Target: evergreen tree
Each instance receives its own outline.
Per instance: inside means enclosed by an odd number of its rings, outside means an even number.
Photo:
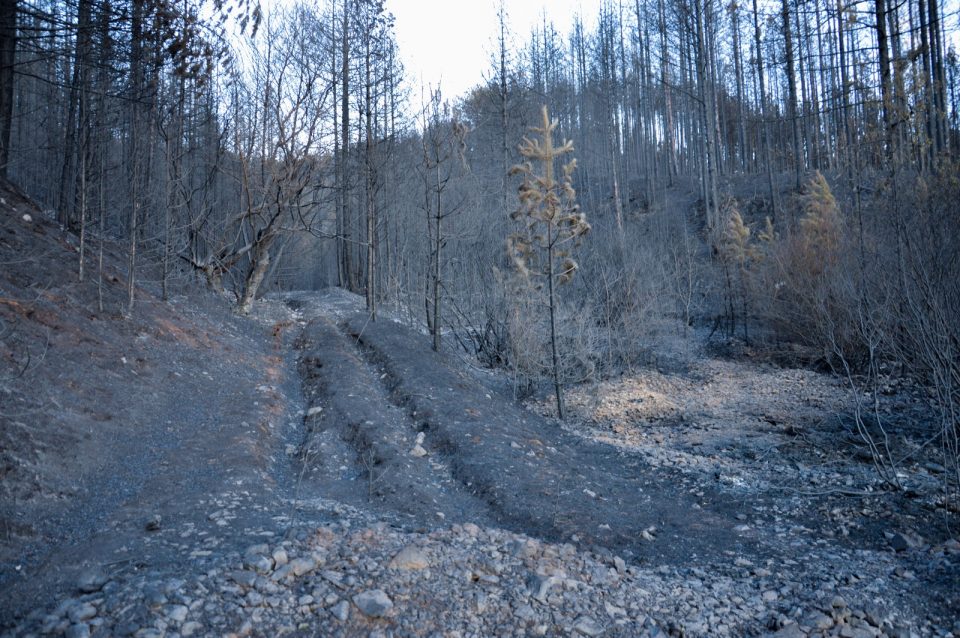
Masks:
[[[518,270],[524,277],[546,281],[550,326],[551,363],[558,415],[563,420],[564,414],[557,339],[556,318],[558,305],[556,285],[570,282],[578,267],[570,254],[568,244],[575,246],[583,236],[589,232],[590,227],[576,202],[576,192],[572,185],[572,177],[577,161],[572,158],[562,166],[562,175],[559,181],[555,178],[555,160],[573,152],[573,143],[567,140],[559,146],[554,146],[553,133],[559,123],[550,119],[547,107],[543,105],[541,113],[541,126],[531,128],[537,135],[534,139],[524,138],[518,150],[527,161],[513,168],[510,173],[524,176],[519,191],[520,207],[511,215],[514,220],[524,222],[524,230],[512,235],[509,242],[511,256]]]

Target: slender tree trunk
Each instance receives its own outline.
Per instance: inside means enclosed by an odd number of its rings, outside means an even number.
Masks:
[[[15,62],[17,43],[18,15],[18,0],[0,0],[0,178],[7,178],[10,159],[10,150],[13,114]]]
[[[758,0],[753,0],[754,42],[755,46],[758,86],[760,95],[761,119],[761,133],[763,138],[764,154],[769,195],[771,206],[771,216],[773,220],[777,221],[777,198],[773,178],[772,155],[769,125],[769,114],[764,69],[764,60],[761,35]]]
[[[801,172],[803,168],[804,161],[802,153],[798,121],[797,79],[795,65],[792,31],[790,20],[789,0],[781,0],[782,26],[785,45],[785,54],[787,66],[788,98],[788,116],[791,122],[795,171],[795,186],[798,192],[801,188]]]
[[[893,120],[892,113],[893,103],[891,87],[890,66],[887,32],[887,25],[886,4],[885,0],[875,0],[874,4],[875,10],[875,21],[879,60],[880,93],[881,101],[883,137],[885,147],[884,156],[890,162],[893,156]]]
[[[433,340],[432,347],[435,352],[439,352],[441,345],[441,268],[442,230],[441,226],[442,220],[442,187],[440,158],[438,153],[436,165],[436,207],[434,237],[433,274],[433,305],[432,334]]]
[[[78,281],[83,283],[85,275],[85,265],[86,231],[87,227],[86,223],[87,211],[87,153],[85,147],[81,152],[81,165],[79,170],[80,188],[79,198],[80,200],[79,238],[79,258]]]
[[[343,226],[341,239],[343,263],[341,268],[346,275],[347,288],[352,292],[356,292],[358,288],[357,279],[352,259],[353,247],[351,243],[352,232],[349,206],[346,164],[350,155],[350,114],[349,110],[350,80],[350,51],[349,22],[350,0],[343,0],[343,30],[341,42],[341,75],[342,87],[340,96],[341,102],[340,126],[341,160],[339,164],[340,180],[338,194]]]
[[[810,105],[809,112],[812,117],[810,125],[812,132],[812,154],[811,163],[814,168],[821,169],[823,164],[822,157],[823,151],[820,108],[822,90],[818,83],[822,77],[818,72],[822,73],[822,69],[825,65],[820,47],[820,29],[818,25],[816,33],[817,49],[814,53],[814,37],[810,25],[810,16],[806,15],[803,20],[805,36],[807,56],[810,61],[807,65],[808,73],[808,83],[810,87]],[[815,3],[816,24],[819,25],[819,4]]]
[[[892,119],[895,161],[898,165],[904,162],[904,150],[907,146],[906,128],[902,125],[906,119],[906,103],[904,74],[905,62],[902,47],[899,11],[896,4],[887,6],[887,13],[889,29],[889,36],[892,51],[893,95]]]
[[[745,172],[747,168],[747,147],[745,125],[745,97],[740,35],[739,5],[735,3],[730,5],[731,24],[733,36],[735,70],[736,92],[738,107],[738,115],[737,128],[740,170]]]
[[[852,165],[853,140],[849,99],[850,80],[848,74],[848,62],[846,53],[845,26],[845,15],[842,0],[836,0],[837,22],[837,36],[839,59],[840,75],[841,79],[840,94],[844,143],[844,160],[848,167]]]
[[[678,171],[676,155],[676,142],[674,138],[675,131],[674,126],[674,109],[672,99],[670,82],[671,82],[670,68],[671,60],[666,38],[666,22],[664,0],[659,0],[658,5],[661,52],[661,81],[664,93],[665,147],[666,145],[668,185],[672,186],[674,178]]]
[[[339,92],[340,82],[337,75],[340,70],[337,56],[342,44],[337,40],[335,28],[331,27],[331,83],[333,108],[331,109],[334,140],[335,220],[335,243],[337,275],[337,285],[341,288],[347,288],[346,274],[344,270],[344,251],[345,247],[344,232],[343,186],[343,171],[344,153],[342,147],[339,114]]]
[[[372,112],[373,108],[372,97],[372,80],[371,73],[372,53],[370,47],[370,40],[368,35],[365,46],[365,152],[364,163],[367,239],[367,265],[366,298],[367,310],[372,319],[376,319],[377,292],[376,288],[377,272],[377,252],[378,246],[376,209],[374,188],[373,161],[373,131]]]
[[[943,44],[939,14],[938,0],[927,0],[927,4],[929,15],[928,23],[930,32],[929,37],[931,70],[934,143],[934,150],[936,157],[945,150],[947,144],[945,82]]]
[[[132,313],[135,300],[135,283],[141,200],[140,182],[143,178],[139,137],[142,133],[140,125],[142,119],[143,79],[143,4],[137,2],[133,3],[131,26],[131,51],[130,60],[132,93],[130,106],[131,112],[130,155],[132,171],[131,180],[131,198],[128,225],[128,266],[127,315]]]
[[[564,406],[560,376],[560,369],[557,345],[556,322],[556,297],[555,299],[553,229],[552,222],[547,224],[548,268],[547,272],[549,303],[550,335],[553,379],[559,420],[564,420]]]
[[[501,158],[502,162],[500,171],[502,183],[501,192],[502,210],[506,211],[508,206],[506,181],[510,163],[509,163],[507,106],[508,96],[507,69],[506,16],[503,1],[501,0],[498,10],[499,30],[499,59],[498,106],[500,118],[500,128]]]
[[[78,121],[83,119],[81,111],[81,100],[88,90],[88,78],[91,29],[91,0],[79,0],[77,7],[77,22],[73,63],[72,79],[68,95],[67,120],[64,132],[64,142],[57,210],[58,220],[64,227],[70,227],[75,223],[74,214],[76,203],[76,194],[75,190],[77,178],[76,171],[77,162],[76,151],[78,131],[77,127]]]
[[[696,19],[695,61],[700,103],[701,120],[705,137],[706,153],[704,175],[704,189],[707,227],[718,230],[720,224],[716,181],[717,177],[717,152],[714,130],[715,106],[713,102],[713,88],[708,85],[709,59],[705,41],[706,29],[704,5],[701,0],[696,0],[695,5]]]

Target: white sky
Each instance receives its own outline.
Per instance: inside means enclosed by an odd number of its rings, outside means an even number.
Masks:
[[[396,17],[395,30],[399,48],[414,103],[419,101],[420,85],[441,86],[444,99],[452,100],[464,94],[490,73],[492,57],[499,32],[497,0],[386,0],[385,7]],[[600,0],[505,0],[508,30],[518,43],[525,43],[533,25],[542,24],[544,8],[549,6],[549,18],[561,34],[567,35],[575,15],[580,14],[591,27],[599,10]]]

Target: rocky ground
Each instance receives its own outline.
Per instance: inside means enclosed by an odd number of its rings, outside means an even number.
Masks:
[[[164,304],[145,288],[139,314],[127,319],[97,313],[93,289],[79,287],[58,270],[76,254],[69,236],[41,219],[24,220],[28,203],[19,202],[2,227],[0,260],[7,266],[0,293],[3,344],[3,534],[0,538],[0,634],[90,636],[526,636],[960,636],[960,523],[943,495],[943,460],[905,416],[896,445],[904,490],[889,491],[877,478],[850,423],[848,391],[829,376],[710,356],[695,333],[670,347],[669,363],[570,393],[568,422],[555,422],[548,403],[520,406],[500,390],[508,384],[454,356],[433,355],[422,336],[386,318],[371,322],[359,312],[363,301],[339,291],[290,294],[262,301],[249,319],[233,317],[224,305],[191,298]],[[892,392],[894,414],[922,413],[915,394]],[[119,271],[109,300],[116,308],[123,300]],[[45,345],[55,353],[35,364]]]

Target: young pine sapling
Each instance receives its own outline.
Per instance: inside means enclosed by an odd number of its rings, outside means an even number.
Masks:
[[[553,134],[558,122],[551,121],[545,105],[541,112],[542,118],[541,125],[531,129],[536,135],[531,139],[525,137],[518,149],[525,161],[511,169],[511,174],[523,176],[523,181],[519,188],[519,207],[511,216],[513,220],[523,222],[524,228],[510,236],[508,243],[510,255],[520,275],[533,283],[536,290],[542,290],[545,282],[549,315],[552,374],[559,418],[564,419],[561,375],[557,339],[557,286],[571,281],[578,267],[569,252],[591,228],[576,202],[576,193],[572,184],[572,174],[576,167],[576,159],[572,158],[562,166],[560,180],[555,177],[555,160],[573,152],[573,143],[567,140],[559,146],[554,145]]]

